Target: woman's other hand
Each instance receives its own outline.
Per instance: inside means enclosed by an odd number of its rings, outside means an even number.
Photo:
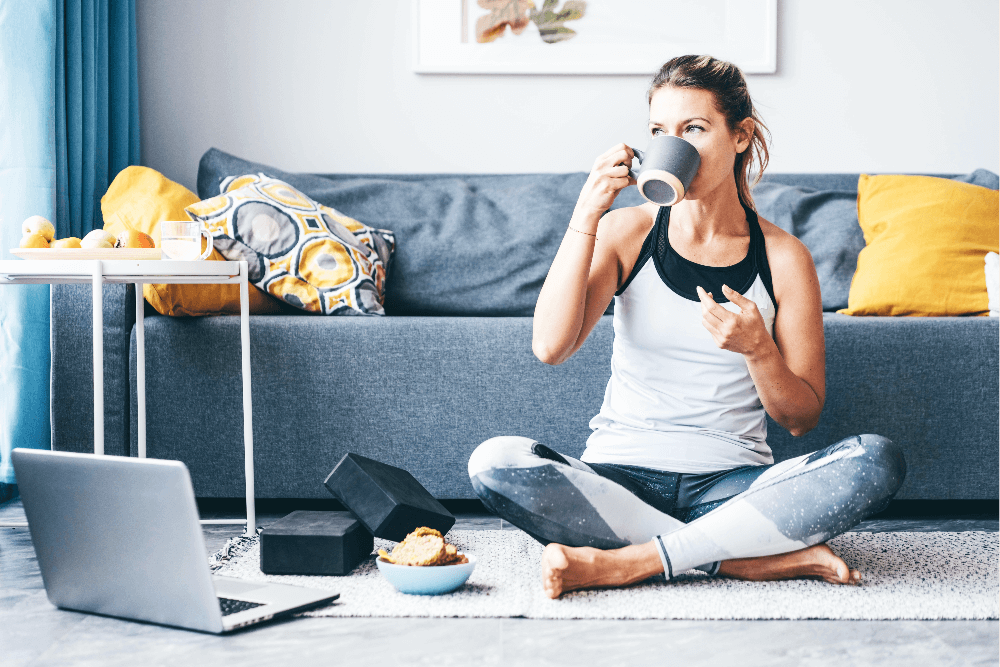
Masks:
[[[740,309],[740,313],[734,313],[715,302],[712,295],[699,286],[697,290],[702,305],[703,325],[710,333],[719,348],[752,357],[760,347],[761,341],[769,337],[762,317],[755,302],[723,284],[722,290],[725,297]]]
[[[578,199],[577,210],[584,209],[580,212],[601,215],[611,207],[618,193],[626,187],[637,182],[628,174],[634,156],[632,148],[621,142],[597,158]]]

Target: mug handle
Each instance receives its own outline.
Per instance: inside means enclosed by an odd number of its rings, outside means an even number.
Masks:
[[[200,231],[205,237],[207,242],[205,250],[198,259],[201,260],[205,260],[211,255],[214,248],[214,238],[204,226],[202,226]]]
[[[640,149],[632,148],[635,158],[633,159],[638,159],[639,163],[643,162],[645,158],[643,153]],[[629,174],[633,179],[638,180],[638,170],[633,168],[629,170]]]

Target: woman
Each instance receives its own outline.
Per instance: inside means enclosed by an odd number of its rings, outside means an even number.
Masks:
[[[825,358],[820,288],[810,253],[796,238],[756,215],[748,181],[751,165],[767,166],[766,129],[754,110],[743,75],[735,65],[706,56],[681,56],[666,63],[654,77],[648,93],[650,133],[679,136],[697,147],[702,163],[683,201],[670,208],[649,204],[607,212],[619,191],[635,181],[628,176],[634,152],[622,143],[597,158],[540,294],[534,315],[533,350],[547,364],[560,364],[577,351],[615,297],[612,374],[584,454],[579,461],[524,437],[498,437],[481,444],[468,461],[473,486],[486,506],[546,544],[542,559],[543,587],[552,598],[573,589],[627,585],[663,572],[668,579],[687,569],[752,580],[810,577],[846,585],[861,579],[824,543],[885,506],[902,483],[906,467],[898,447],[883,437],[868,434],[847,438],[816,453],[775,464],[766,440],[766,413],[797,437],[817,425],[825,399]]]

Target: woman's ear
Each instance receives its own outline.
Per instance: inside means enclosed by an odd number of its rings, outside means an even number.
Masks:
[[[736,131],[736,151],[740,154],[747,150],[753,137],[756,126],[754,119],[751,116],[738,123]]]

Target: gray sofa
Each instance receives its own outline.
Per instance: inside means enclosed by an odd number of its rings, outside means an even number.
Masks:
[[[293,312],[250,318],[257,498],[329,499],[321,481],[345,452],[356,452],[406,469],[440,499],[474,499],[466,471],[468,456],[481,441],[502,434],[525,435],[577,457],[582,451],[609,376],[613,332],[610,315],[603,318],[580,351],[562,366],[550,367],[534,358],[530,347],[533,305],[586,175],[302,175],[248,162],[213,149],[201,159],[198,195],[213,196],[224,176],[261,172],[288,181],[308,195],[370,225],[395,231],[398,245],[388,276],[385,317],[322,317]],[[827,400],[820,424],[798,439],[769,419],[767,439],[778,461],[815,450],[848,435],[867,432],[885,435],[904,447],[909,473],[897,499],[978,500],[998,498],[998,375],[998,318],[863,318],[840,315],[863,240],[855,210],[857,174],[769,175],[754,193],[762,215],[798,235],[814,253],[823,293],[827,362]],[[238,498],[243,495],[242,424],[238,317],[170,318],[153,314],[146,319],[148,455],[186,462],[200,498]],[[52,293],[52,447],[62,450],[92,450],[90,287],[54,285]],[[134,294],[130,286],[105,287],[106,452],[136,454]],[[995,174],[977,172],[959,179],[997,189]],[[638,204],[638,194],[629,187],[615,206]]]

